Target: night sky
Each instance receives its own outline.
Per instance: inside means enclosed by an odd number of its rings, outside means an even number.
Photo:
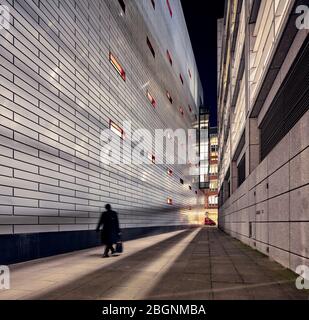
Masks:
[[[181,0],[192,44],[204,91],[204,97],[205,105],[210,108],[211,115],[210,118],[211,126],[217,126],[217,19],[222,18],[224,14],[224,0],[216,0],[212,1],[200,0]]]

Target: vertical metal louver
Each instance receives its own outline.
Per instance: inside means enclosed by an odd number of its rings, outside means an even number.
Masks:
[[[242,159],[240,161],[237,167],[238,179],[238,186],[239,188],[246,179],[246,155],[244,155]]]
[[[260,126],[261,142],[261,161],[265,158],[282,139],[293,127],[309,109],[309,42],[307,36],[307,40],[305,43],[287,76],[272,103],[263,121]]]

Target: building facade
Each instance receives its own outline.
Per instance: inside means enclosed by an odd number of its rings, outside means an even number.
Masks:
[[[191,129],[198,118],[199,107],[203,102],[203,92],[181,5],[179,0],[39,0],[35,1],[7,0],[1,2],[9,13],[10,21],[7,27],[0,30],[1,51],[0,102],[0,264],[11,263],[89,247],[100,243],[94,230],[106,203],[110,203],[119,214],[122,229],[125,237],[130,238],[158,231],[176,230],[200,223],[203,206],[203,194],[192,181],[190,166],[177,164],[163,165],[156,164],[152,142],[147,140],[149,164],[139,165],[128,163],[114,163],[106,164],[102,162],[102,132],[108,129],[124,141],[129,141],[129,129],[123,125],[124,120],[130,122],[132,132],[146,127],[153,135],[156,129]],[[121,151],[131,159],[131,152],[127,145]]]
[[[209,187],[205,191],[205,207],[207,215],[210,219],[217,223],[218,223],[218,134],[217,127],[210,127],[209,132]]]
[[[202,191],[208,189],[209,185],[209,116],[210,118],[209,110],[205,107],[201,107],[199,113],[199,128],[198,132],[199,148],[199,156],[200,160],[199,167],[199,187]]]
[[[225,16],[218,23],[218,56],[219,60],[218,87],[219,147],[219,225],[224,231],[237,238],[294,271],[300,265],[309,265],[309,212],[308,208],[309,190],[309,173],[308,169],[309,153],[309,85],[309,52],[308,29],[298,26],[300,8],[306,8],[308,1],[281,0],[277,1],[263,0],[239,1],[226,1]]]

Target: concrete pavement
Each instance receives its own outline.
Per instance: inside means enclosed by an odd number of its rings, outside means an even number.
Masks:
[[[308,292],[297,290],[295,286],[296,275],[254,250],[214,228],[203,228],[169,233],[126,242],[124,254],[105,259],[101,259],[103,248],[95,248],[28,262],[10,266],[11,272],[11,290],[0,291],[0,299],[76,299],[80,300],[87,299],[153,299],[164,300],[168,299],[179,300],[187,299],[191,300],[252,299],[308,299]]]

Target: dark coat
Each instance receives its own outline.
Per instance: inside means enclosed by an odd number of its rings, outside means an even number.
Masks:
[[[100,219],[97,227],[97,231],[99,231],[102,225],[103,227],[101,231],[101,239],[103,244],[107,245],[111,245],[117,243],[120,239],[119,233],[121,232],[120,230],[118,217],[116,212],[111,210],[112,211],[109,211],[103,212]]]

